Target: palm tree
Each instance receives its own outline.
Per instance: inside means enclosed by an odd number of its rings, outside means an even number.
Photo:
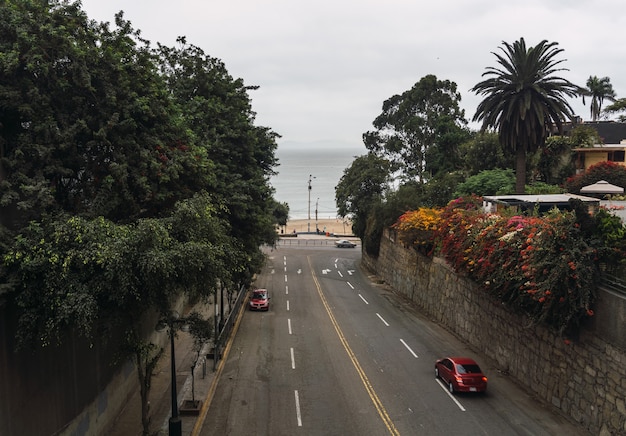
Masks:
[[[487,67],[482,76],[490,77],[476,85],[470,90],[486,98],[478,105],[473,121],[482,121],[482,132],[491,127],[498,131],[500,141],[506,150],[516,154],[516,193],[521,194],[525,193],[526,165],[526,154],[544,146],[547,136],[554,125],[561,132],[565,118],[573,119],[573,110],[563,96],[576,97],[581,88],[562,78],[553,76],[553,74],[566,69],[557,67],[562,61],[554,58],[564,50],[556,48],[557,43],[542,41],[534,47],[527,48],[524,38],[511,44],[503,42],[504,47],[500,47],[503,54],[494,53],[501,68]]]
[[[592,97],[590,110],[592,121],[597,121],[600,116],[602,104],[604,99],[614,102],[616,95],[609,78],[607,77],[599,78],[596,76],[590,76],[586,83],[586,89],[583,89],[581,93],[583,98],[583,105],[585,102],[585,96],[589,96]]]
[[[604,111],[607,114],[613,114],[626,111],[626,98],[619,98],[621,99],[616,99],[613,103],[605,108]],[[619,114],[617,119],[621,122],[626,122],[626,114]]]

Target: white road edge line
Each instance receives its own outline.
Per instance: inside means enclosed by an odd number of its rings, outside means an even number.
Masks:
[[[302,427],[302,422],[300,409],[299,398],[298,390],[295,390],[295,399],[296,413],[298,425],[298,427]]]
[[[408,345],[403,339],[400,339],[401,342],[407,349],[415,358],[418,358],[418,356]]]
[[[380,320],[388,327],[389,327],[389,325],[383,318],[379,313],[376,313],[377,317],[379,317]]]
[[[295,364],[294,349],[292,348],[290,348],[291,360],[292,369],[295,369]]]
[[[360,294],[358,294],[361,299],[362,299],[365,304],[369,304],[367,300]]]
[[[458,400],[451,394],[446,386],[444,386],[443,382],[439,379],[437,377],[436,381],[439,385],[450,398],[454,401],[461,411],[465,412],[466,410]]]

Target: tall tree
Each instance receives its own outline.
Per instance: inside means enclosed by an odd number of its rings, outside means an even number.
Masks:
[[[504,147],[516,156],[516,193],[525,193],[526,165],[526,154],[544,146],[545,142],[550,130],[554,125],[561,134],[564,120],[573,118],[573,110],[564,97],[577,97],[580,88],[562,77],[553,76],[556,72],[566,70],[557,66],[564,61],[555,59],[563,50],[556,47],[557,43],[544,40],[534,47],[527,47],[524,38],[510,44],[503,41],[504,47],[500,47],[502,54],[493,53],[501,67],[487,67],[482,76],[487,78],[473,87],[472,91],[485,97],[478,106],[472,121],[482,121],[482,132],[490,127],[495,128]]]
[[[384,159],[372,153],[357,157],[345,171],[335,189],[335,193],[338,215],[342,217],[351,216],[353,224],[353,233],[362,238],[365,233],[368,214],[373,205],[382,201],[384,193],[388,187],[388,183],[390,179],[390,163]]]
[[[416,181],[423,184],[437,172],[446,170],[457,158],[456,147],[469,136],[464,131],[467,122],[464,118],[464,112],[459,106],[461,97],[454,82],[438,80],[433,74],[424,77],[409,90],[399,95],[394,95],[383,103],[383,112],[372,122],[376,130],[367,132],[363,135],[364,144],[369,151],[388,160],[392,165],[392,171],[399,172],[399,178],[403,181]],[[442,161],[441,156],[447,156],[447,162]]]
[[[604,109],[604,112],[608,114],[613,114],[622,112],[626,112],[626,98],[622,98],[615,100],[615,102]],[[626,114],[619,114],[618,119],[622,122],[626,122]]]
[[[514,164],[514,160],[512,156],[504,151],[497,134],[492,132],[480,132],[473,135],[471,139],[465,142],[460,146],[459,151],[463,165],[463,170],[470,176],[475,175],[485,170],[496,169],[513,168]]]
[[[590,76],[586,83],[586,88],[581,91],[583,99],[583,104],[585,101],[585,96],[591,97],[590,113],[592,121],[597,121],[600,117],[602,110],[602,106],[604,99],[614,102],[616,95],[611,83],[609,77],[598,78],[597,76]]]
[[[159,45],[158,52],[161,59],[161,71],[167,82],[173,97],[185,115],[184,123],[193,133],[196,143],[211,160],[213,177],[204,181],[201,186],[213,195],[215,201],[221,205],[222,217],[230,223],[231,232],[242,243],[251,259],[251,269],[256,268],[263,259],[259,247],[264,243],[273,243],[276,237],[274,211],[273,189],[268,182],[278,161],[275,156],[277,134],[268,128],[254,125],[255,117],[248,92],[258,87],[244,85],[243,79],[233,79],[221,60],[206,55],[201,48],[187,43],[185,37],[180,37],[176,49]],[[251,276],[252,270],[243,273]]]

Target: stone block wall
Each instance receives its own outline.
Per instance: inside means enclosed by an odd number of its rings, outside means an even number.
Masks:
[[[500,370],[505,371],[540,398],[556,407],[592,434],[607,435],[626,434],[626,351],[618,345],[609,342],[595,331],[593,323],[583,328],[577,341],[568,342],[544,327],[530,325],[528,319],[514,313],[500,303],[493,300],[473,282],[456,274],[442,259],[424,257],[394,241],[394,233],[388,230],[382,240],[379,257],[375,259],[363,254],[363,264],[397,292],[409,298],[428,316],[452,331],[463,340],[497,363]],[[611,317],[611,313],[601,313],[596,309],[596,317]]]

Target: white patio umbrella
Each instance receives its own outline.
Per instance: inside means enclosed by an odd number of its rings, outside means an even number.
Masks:
[[[603,180],[602,180],[590,185],[582,187],[580,191],[582,195],[583,194],[617,194],[624,193],[624,188],[611,184]]]

